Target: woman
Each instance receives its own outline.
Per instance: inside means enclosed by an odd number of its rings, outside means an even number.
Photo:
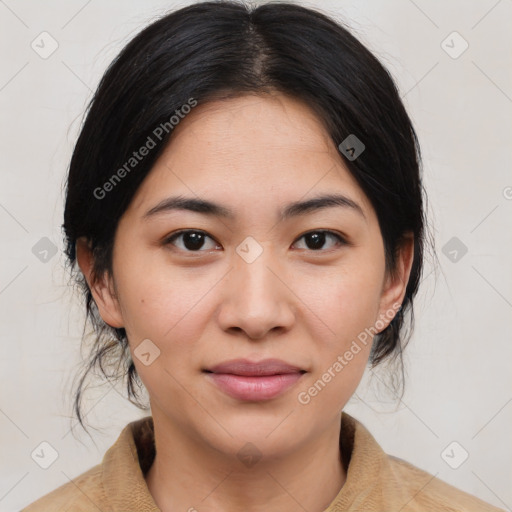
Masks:
[[[159,19],[134,38],[106,71],[89,109],[70,164],[64,224],[70,266],[78,265],[90,319],[95,326],[97,339],[89,370],[98,365],[106,374],[109,361],[127,378],[129,396],[136,401],[139,382],[148,390],[152,416],[129,424],[98,465],[24,510],[201,511],[266,510],[357,511],[498,510],[401,460],[386,455],[363,425],[342,411],[368,366],[401,356],[405,312],[410,314],[422,270],[425,231],[419,152],[416,135],[392,79],[376,58],[344,28],[318,12],[291,4],[266,4],[252,10],[236,2],[205,2],[184,8]],[[80,420],[80,397],[84,380],[78,390],[76,409]]]

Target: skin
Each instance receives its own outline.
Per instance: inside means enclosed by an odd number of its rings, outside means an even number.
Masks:
[[[309,389],[348,348],[359,333],[381,321],[379,332],[390,322],[394,305],[402,302],[412,263],[412,239],[403,244],[393,276],[386,272],[382,237],[373,207],[345,166],[341,155],[315,114],[305,104],[279,94],[263,96],[251,95],[199,105],[174,129],[173,138],[143,183],[118,225],[113,252],[113,275],[92,276],[92,256],[84,240],[78,243],[78,260],[105,323],[126,329],[136,368],[149,394],[155,429],[157,456],[145,480],[160,510],[240,511],[325,510],[343,486],[347,475],[339,451],[339,428],[342,409],[356,389],[366,367],[371,343],[365,344],[347,365],[306,405],[298,402],[298,394]],[[262,402],[242,402],[225,394],[207,379],[201,369],[238,357],[251,359],[280,358],[307,371],[296,385],[278,397]],[[144,220],[144,214],[165,198],[176,194],[215,201],[233,210],[232,220],[184,210],[167,211]],[[344,194],[361,208],[327,207],[282,221],[277,214],[289,203],[327,193]],[[199,250],[188,249],[182,236],[165,245],[168,236],[181,229],[202,230],[208,235]],[[132,352],[146,338],[159,348],[160,356],[146,367]],[[250,264],[240,257],[235,249],[250,235],[264,251]],[[241,462],[236,453],[250,441],[263,457],[250,468]],[[341,234],[346,244],[329,235],[317,250],[304,234],[322,229]]]

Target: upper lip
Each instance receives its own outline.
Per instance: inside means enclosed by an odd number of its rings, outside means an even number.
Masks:
[[[245,359],[233,359],[235,360],[226,361],[206,369],[205,371],[216,373],[229,374],[245,376],[262,376],[283,374],[296,373],[302,373],[306,372],[299,367],[278,359],[267,359],[256,362]]]

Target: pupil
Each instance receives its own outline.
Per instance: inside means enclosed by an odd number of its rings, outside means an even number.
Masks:
[[[307,235],[306,240],[309,249],[319,249],[323,246],[325,242],[325,238],[326,234],[324,233],[314,233]],[[313,242],[310,244],[307,242],[309,241]]]
[[[191,232],[193,233],[185,233],[183,237],[183,241],[186,248],[190,250],[196,250],[201,248],[204,242],[204,238],[202,233]]]

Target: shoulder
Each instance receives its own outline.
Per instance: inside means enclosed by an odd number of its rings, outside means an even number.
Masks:
[[[82,512],[99,509],[105,512],[110,510],[102,483],[102,465],[97,465],[56,489],[37,500],[21,511],[24,512]]]
[[[151,465],[155,453],[152,417],[146,417],[132,422],[125,426],[116,441],[106,452],[101,463],[97,465],[44,496],[27,507],[21,512],[82,512],[94,510],[109,512],[113,510],[130,510],[135,502],[138,510],[158,511],[147,486],[142,472]]]
[[[411,512],[430,510],[442,510],[448,512],[498,512],[503,511],[441,480],[435,476],[399,458],[387,454],[388,483],[391,487],[384,488],[383,492],[394,489],[396,493],[400,491],[403,500],[409,500],[404,507],[404,511]]]
[[[342,418],[340,438],[341,452],[345,451],[348,459],[346,481],[329,512],[338,510],[379,511],[423,512],[428,511],[460,512],[503,512],[503,510],[488,504],[476,497],[452,486],[433,475],[397,457],[386,454],[364,425],[344,412]]]

